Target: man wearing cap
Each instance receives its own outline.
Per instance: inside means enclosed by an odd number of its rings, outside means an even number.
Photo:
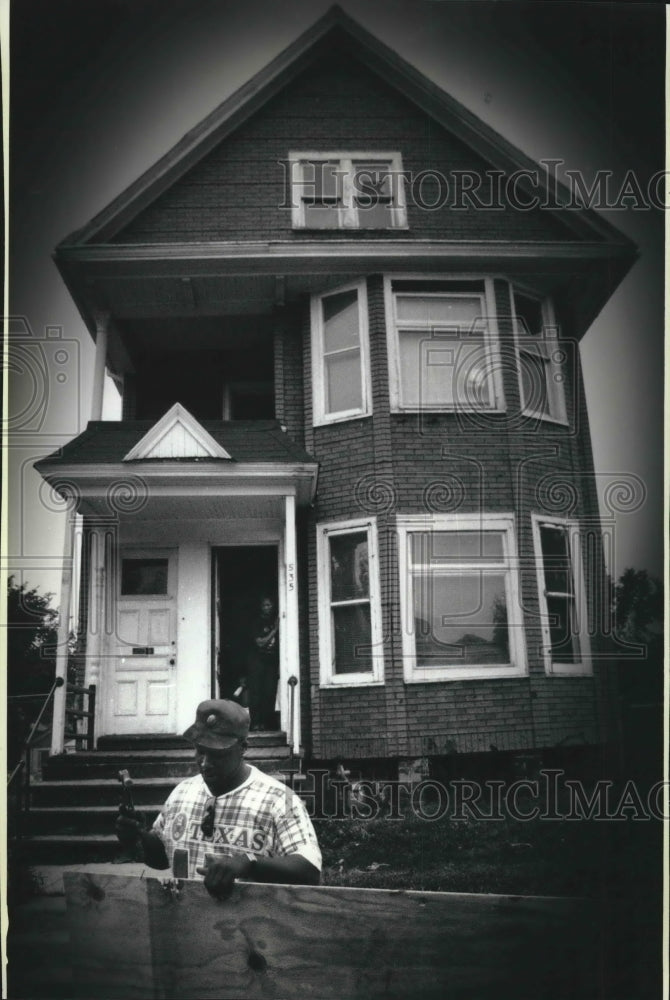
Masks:
[[[135,815],[122,807],[116,822],[116,834],[126,846],[140,841],[147,865],[160,869],[172,868],[176,876],[182,873],[182,862],[187,862],[189,879],[203,879],[209,893],[218,898],[228,895],[236,878],[288,884],[319,884],[321,857],[313,827],[303,803],[289,788],[243,760],[249,726],[249,711],[235,702],[224,700],[208,700],[198,706],[195,722],[183,735],[194,744],[200,773],[181,782],[169,796],[151,830],[147,832]]]

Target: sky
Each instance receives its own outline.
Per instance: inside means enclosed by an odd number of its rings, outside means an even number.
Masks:
[[[84,429],[90,408],[93,344],[50,257],[57,243],[97,213],[214,108],[329,9],[323,0],[10,0],[10,205],[9,282],[11,326],[15,333],[9,404],[10,455],[8,572],[59,597],[64,521],[59,502],[42,484],[31,464]],[[643,188],[664,165],[664,6],[655,4],[468,2],[445,0],[342,0],[346,12],[534,160],[558,159],[591,180],[598,171],[612,171],[611,190],[616,194],[628,170]],[[616,539],[610,570],[617,577],[627,565],[662,575],[663,345],[663,212],[627,203],[601,213],[637,243],[641,256],[586,334],[581,349],[597,475],[604,516]],[[104,416],[117,417],[118,397],[108,385]]]

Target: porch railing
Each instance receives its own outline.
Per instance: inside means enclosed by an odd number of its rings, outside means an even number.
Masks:
[[[10,836],[15,840],[23,837],[30,808],[31,790],[31,772],[30,753],[40,724],[56,690],[65,684],[63,677],[56,677],[47,695],[10,696],[10,700],[44,697],[44,701],[37,717],[31,727],[28,737],[23,741],[17,762],[7,780],[8,807],[10,811]],[[67,694],[65,739],[74,741],[77,749],[93,749],[95,733],[94,729],[96,686],[83,687],[67,683]]]
[[[297,720],[295,700],[296,696],[296,688],[298,684],[298,680],[295,675],[291,675],[288,679],[289,695],[289,717],[288,738],[290,747],[291,759],[291,767],[293,763],[294,756],[298,751],[299,738],[296,729],[296,724]]]
[[[8,807],[13,823],[10,823],[10,836],[19,840],[24,834],[25,818],[30,806],[30,750],[39,726],[48,708],[56,690],[65,684],[63,677],[57,677],[46,695],[37,717],[33,723],[27,738],[23,741],[19,754],[19,758],[8,778],[7,783]],[[42,697],[42,695],[30,695],[26,696],[9,696],[10,701],[28,698]]]
[[[96,685],[82,686],[68,683],[65,713],[65,741],[74,740],[77,750],[94,750],[95,728],[95,711]],[[81,721],[85,722],[84,726],[79,725]]]

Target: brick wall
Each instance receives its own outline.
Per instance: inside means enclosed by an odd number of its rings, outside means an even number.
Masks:
[[[381,277],[368,278],[373,412],[370,417],[317,428],[311,427],[311,401],[305,396],[306,446],[320,463],[318,499],[307,524],[310,668],[312,689],[313,753],[320,758],[393,757],[522,749],[602,742],[611,734],[607,707],[612,681],[603,662],[595,658],[593,677],[547,677],[543,661],[531,513],[545,513],[575,518],[590,526],[597,524],[597,500],[592,476],[585,404],[578,359],[566,349],[570,426],[520,419],[516,366],[503,363],[502,376],[507,408],[506,414],[390,414],[388,387],[388,363]],[[438,513],[462,512],[513,513],[521,567],[521,596],[525,618],[528,677],[405,684],[403,677],[395,516],[430,511]],[[385,665],[384,687],[319,688],[316,535],[317,523],[373,515],[377,519]],[[510,306],[507,282],[497,281],[495,289],[504,356]],[[307,305],[302,324],[304,382],[308,393],[312,384]]]

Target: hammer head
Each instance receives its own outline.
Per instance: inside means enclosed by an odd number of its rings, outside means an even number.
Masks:
[[[118,778],[124,787],[132,786],[133,782],[131,778],[127,769],[123,769],[118,772]]]

